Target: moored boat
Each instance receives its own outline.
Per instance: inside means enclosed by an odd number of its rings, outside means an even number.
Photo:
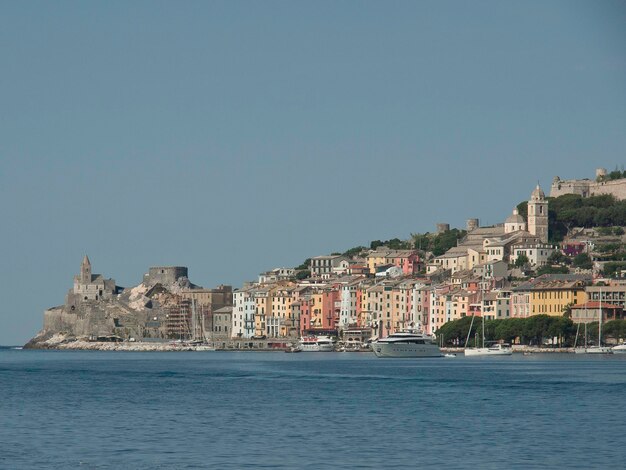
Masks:
[[[579,347],[575,348],[575,353],[580,354],[612,354],[615,352],[615,348],[613,348],[606,346],[602,346],[602,303],[598,302],[598,346],[587,346],[587,323],[585,323],[585,344],[583,347]],[[602,296],[602,292],[600,289],[600,299]]]
[[[602,346],[591,346],[587,347],[578,347],[573,351],[577,354],[613,354],[614,350],[610,347]]]
[[[476,348],[466,348],[464,351],[465,356],[497,356],[512,355],[512,349],[509,344],[503,343],[496,343],[492,345],[484,347]]]
[[[431,357],[441,357],[443,356],[439,347],[432,337],[416,330],[409,329],[394,333],[385,338],[376,340],[371,343],[372,350],[377,357],[404,358]]]
[[[299,348],[304,352],[330,352],[334,351],[335,347],[335,343],[330,337],[326,336],[310,336],[308,337],[302,337],[299,342]]]
[[[626,354],[626,343],[625,343],[613,347],[612,350],[613,353],[618,354]]]

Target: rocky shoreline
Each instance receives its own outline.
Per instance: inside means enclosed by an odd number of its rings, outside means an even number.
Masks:
[[[43,332],[24,345],[23,349],[54,350],[79,350],[112,351],[148,352],[187,351],[233,350],[242,351],[284,351],[292,345],[290,340],[282,340],[274,342],[270,341],[216,341],[215,345],[180,343],[182,342],[152,341],[148,342],[138,341],[92,341],[85,337],[76,337],[72,335],[61,333],[50,334]]]
[[[87,339],[59,333],[53,334],[46,334],[42,333],[25,345],[23,349],[74,350],[112,351],[146,352],[205,351],[213,349],[206,346],[172,342],[144,342],[138,341],[134,342],[126,341],[115,342],[91,341]],[[264,341],[246,342],[242,341],[232,342],[223,342],[216,344],[215,350],[220,351],[285,351],[293,341],[286,340]],[[574,353],[574,348],[542,348],[527,346],[513,346],[513,352],[525,354],[544,353]],[[464,348],[444,348],[440,351],[447,353],[462,354]]]

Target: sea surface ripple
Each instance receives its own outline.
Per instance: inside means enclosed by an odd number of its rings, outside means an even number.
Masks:
[[[442,468],[520,469],[539,468],[622,468],[626,463],[626,447],[620,442],[626,434],[626,356],[600,357],[552,354],[495,358],[379,359],[368,353],[187,352],[151,353],[73,351],[39,351],[0,349],[0,468],[57,468],[112,469],[127,468],[180,469],[301,468],[305,469]]]

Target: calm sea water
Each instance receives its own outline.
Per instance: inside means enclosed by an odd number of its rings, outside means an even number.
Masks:
[[[369,354],[341,353],[234,353],[228,352],[154,353],[22,351],[0,349],[0,468],[81,468],[92,469],[145,468],[423,468],[626,468],[626,357],[584,357],[572,355],[543,355],[496,358],[453,358],[408,360],[378,359]]]

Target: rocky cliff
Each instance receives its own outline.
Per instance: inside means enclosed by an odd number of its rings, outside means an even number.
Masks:
[[[196,287],[185,276],[168,283],[152,282],[144,282],[134,287],[126,289],[119,288],[119,293],[113,296],[94,299],[86,297],[77,302],[70,289],[67,298],[72,300],[61,306],[49,308],[44,313],[43,329],[24,346],[28,348],[49,348],[71,341],[79,340],[86,341],[119,341],[149,339],[166,339],[172,335],[167,321],[172,309],[176,309],[183,301],[183,293]]]

